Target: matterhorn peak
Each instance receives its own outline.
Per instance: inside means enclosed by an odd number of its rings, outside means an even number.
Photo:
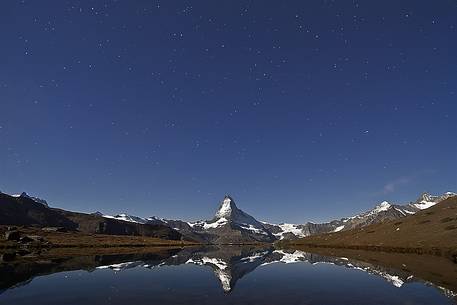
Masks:
[[[238,210],[234,201],[229,195],[225,195],[223,201],[222,201],[218,210],[216,213],[216,218],[224,218],[229,217],[231,216],[233,211]]]

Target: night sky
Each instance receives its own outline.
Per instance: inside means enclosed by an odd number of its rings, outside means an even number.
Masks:
[[[189,219],[210,218],[226,192],[233,196],[238,206],[258,219],[279,222],[320,221],[350,215],[370,208],[383,199],[405,204],[425,191],[437,193],[457,190],[457,1],[159,1],[22,1],[4,0],[0,5],[0,190],[9,193],[27,192],[47,200],[53,206],[88,212],[99,210],[108,214],[126,212],[134,215]]]

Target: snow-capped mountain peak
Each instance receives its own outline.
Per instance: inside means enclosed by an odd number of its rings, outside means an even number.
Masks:
[[[252,225],[257,228],[263,228],[262,224],[255,219],[255,218],[241,210],[237,207],[233,199],[228,195],[226,195],[221,203],[219,208],[215,215],[215,216],[211,222],[215,222],[219,221],[223,219],[227,222],[231,222],[235,224],[241,225],[246,227],[250,227]]]
[[[220,204],[216,213],[212,220],[207,221],[189,222],[187,223],[190,228],[196,232],[203,232],[208,230],[212,232],[218,232],[220,240],[226,242],[239,241],[244,239],[248,239],[260,241],[271,241],[276,238],[266,229],[263,224],[258,221],[252,216],[237,208],[236,204],[232,197],[226,195]]]
[[[122,214],[118,214],[114,216],[108,215],[103,215],[104,218],[109,218],[124,221],[130,222],[143,224],[147,223],[147,220],[140,217],[130,215],[123,213]]]
[[[229,195],[225,195],[224,199],[221,204],[218,210],[215,215],[216,218],[226,218],[231,216],[232,212],[237,210],[236,204],[235,204],[233,200]]]
[[[410,204],[411,206],[420,210],[426,209],[450,197],[455,196],[457,195],[456,193],[451,192],[447,192],[440,196],[434,196],[428,193],[423,193],[414,203]]]
[[[376,206],[375,207],[374,209],[369,212],[370,215],[379,213],[380,212],[386,211],[392,206],[389,202],[385,201],[382,202]]]

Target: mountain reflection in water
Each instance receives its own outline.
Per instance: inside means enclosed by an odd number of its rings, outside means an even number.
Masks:
[[[273,264],[307,263],[313,265],[322,263],[335,265],[343,268],[356,269],[381,277],[394,286],[401,287],[406,283],[415,282],[420,282],[436,288],[448,297],[455,298],[456,294],[448,287],[432,283],[427,279],[418,278],[410,271],[405,268],[400,270],[345,257],[327,256],[296,250],[282,250],[271,248],[228,246],[221,247],[212,246],[202,248],[162,249],[150,253],[118,254],[78,256],[72,257],[14,261],[0,264],[0,291],[3,292],[11,288],[26,285],[31,282],[34,277],[75,270],[84,270],[91,271],[109,269],[115,272],[121,272],[128,269],[137,268],[155,269],[164,266],[178,266],[188,264],[210,267],[219,281],[224,292],[229,293],[234,289],[238,280],[262,266]],[[449,265],[456,265],[449,261]]]

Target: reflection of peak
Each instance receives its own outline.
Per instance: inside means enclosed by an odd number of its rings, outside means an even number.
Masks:
[[[229,292],[233,289],[232,282],[232,277],[231,270],[228,263],[219,258],[212,258],[205,256],[201,257],[191,258],[185,262],[187,264],[204,265],[210,266],[221,283],[222,287],[225,292]]]
[[[209,265],[218,269],[223,270],[227,268],[227,263],[225,262],[221,259],[216,258],[212,258],[204,256],[205,257],[199,258],[190,258],[190,259],[186,261],[186,264],[192,263],[198,265]]]
[[[138,266],[142,266],[144,262],[140,261],[135,261],[133,262],[126,262],[115,264],[99,266],[95,269],[110,269],[114,271],[120,271],[128,269],[137,267]]]
[[[200,258],[202,259],[196,258],[194,259],[192,258],[186,261],[186,264],[206,265],[210,266],[221,283],[222,287],[225,292],[230,292],[232,289],[232,276],[230,270],[228,268],[228,264],[220,259],[205,257]]]
[[[228,293],[228,292],[232,291],[237,281],[245,275],[251,272],[264,263],[268,255],[272,253],[272,249],[265,249],[261,250],[255,249],[246,249],[239,247],[230,247],[225,249],[217,248],[212,248],[202,253],[194,253],[185,263],[189,264],[189,263],[202,266],[208,266],[212,268],[215,275],[220,282],[223,290]]]
[[[282,250],[276,250],[273,252],[280,254],[281,258],[277,261],[279,262],[286,263],[286,264],[290,263],[294,263],[304,261],[306,260],[306,253],[302,251],[296,250],[291,253],[290,252],[286,252]]]
[[[265,249],[245,249],[241,247],[229,247],[225,248],[213,247],[193,250],[185,249],[165,260],[157,261],[130,261],[99,266],[97,269],[110,269],[114,271],[120,271],[141,266],[148,268],[155,266],[169,265],[192,264],[199,266],[207,266],[211,268],[219,281],[224,292],[228,293],[232,291],[238,280],[247,274],[253,271],[260,266],[264,266],[276,263],[284,264],[299,263],[308,263],[313,265],[324,264],[330,264],[343,267],[350,269],[363,271],[373,275],[380,276],[396,287],[401,287],[404,283],[413,279],[412,275],[404,271],[399,271],[378,266],[363,262],[342,257],[331,257],[314,254],[298,250],[273,250],[269,248]]]
[[[224,292],[230,292],[232,289],[233,288],[232,283],[232,278],[231,273],[225,271],[220,269],[216,270],[215,269],[215,274],[218,278],[221,283]]]
[[[154,261],[146,260],[134,260],[122,262],[116,262],[99,266],[97,269],[110,269],[117,272],[141,266],[147,268],[155,266],[189,264],[193,264],[199,266],[207,266],[211,268],[218,279],[224,292],[228,293],[232,291],[237,281],[245,275],[253,271],[260,266],[264,266],[276,263],[284,264],[299,263],[308,263],[313,265],[324,264],[329,264],[344,267],[349,269],[362,271],[383,278],[394,286],[399,288],[403,286],[407,281],[411,281],[414,277],[405,271],[386,268],[363,262],[342,257],[329,257],[297,250],[251,249],[245,250],[240,247],[219,248],[215,247],[211,247],[197,250],[183,250],[164,260]]]

